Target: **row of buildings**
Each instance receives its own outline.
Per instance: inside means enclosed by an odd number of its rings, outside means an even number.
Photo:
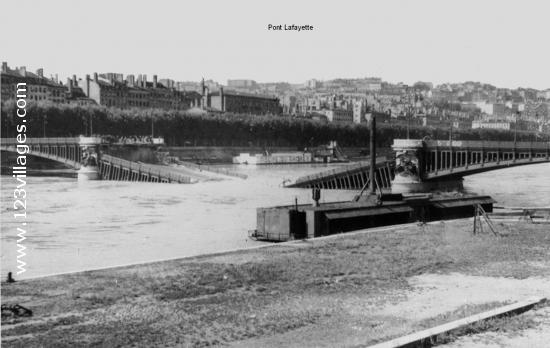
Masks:
[[[29,71],[24,67],[10,68],[7,63],[3,61],[1,73],[1,100],[14,99],[17,83],[27,83],[27,98],[32,102],[49,102],[58,104],[95,105],[124,109],[133,108],[155,108],[175,110],[184,110],[194,108],[215,112],[226,112],[256,114],[280,114],[282,110],[278,98],[270,96],[227,89],[224,91],[223,87],[210,81],[193,84],[181,84],[169,79],[158,80],[155,74],[152,81],[148,81],[146,74],[124,76],[118,73],[111,73],[87,75],[78,79],[75,74],[63,84],[57,77],[45,77],[41,68],[34,73]],[[199,86],[199,90],[185,90],[182,86]],[[248,85],[238,81],[233,85]]]
[[[10,69],[5,61],[3,61],[1,71],[1,90],[0,97],[2,101],[15,98],[16,87],[18,83],[27,83],[27,96],[30,101],[50,101],[56,103],[67,103],[67,97],[66,88],[53,77],[49,78],[45,77],[43,69],[39,69],[34,73],[27,71],[25,67],[19,67],[15,69]]]
[[[211,111],[218,112],[228,112],[250,114],[255,114],[259,115],[266,114],[276,115],[281,113],[282,111],[278,98],[265,95],[229,90],[225,90],[221,85],[216,91],[210,92],[210,88],[206,86],[204,81],[201,82],[201,91],[202,99],[201,108]]]
[[[75,76],[67,81],[68,90],[70,95],[74,95],[75,92],[83,95],[97,104],[111,107],[124,109],[131,108],[154,108],[178,110],[183,110],[197,106],[200,102],[201,97],[199,93],[193,91],[189,92],[182,92],[158,82],[157,75],[153,76],[153,81],[149,82],[146,75],[138,75],[137,78],[133,75],[128,75],[125,80],[121,74],[112,74],[114,73],[102,74],[94,73],[92,78],[87,74],[84,79],[77,80]]]

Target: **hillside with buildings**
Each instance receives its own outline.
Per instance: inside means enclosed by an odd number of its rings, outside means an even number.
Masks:
[[[96,73],[80,77],[74,75],[63,82],[58,79],[57,74],[47,77],[41,67],[34,73],[23,67],[10,68],[4,61],[1,73],[2,90],[1,97],[2,103],[13,98],[17,83],[26,82],[28,98],[32,102],[47,102],[59,105],[98,106],[123,110],[143,110],[152,109],[190,111],[210,114],[223,113],[257,115],[283,116],[295,119],[307,119],[320,124],[349,125],[368,123],[372,114],[376,112],[379,123],[393,126],[468,129],[483,129],[523,131],[550,133],[550,89],[540,90],[529,88],[507,89],[478,82],[448,83],[435,86],[429,82],[417,82],[412,85],[390,83],[378,78],[337,79],[326,81],[311,79],[302,84],[292,84],[284,82],[259,83],[249,79],[228,80],[226,86],[211,80],[191,82],[153,76],[150,82],[146,74]]]

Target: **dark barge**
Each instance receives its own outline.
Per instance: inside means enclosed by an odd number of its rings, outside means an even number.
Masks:
[[[299,205],[268,207],[257,208],[257,228],[250,232],[250,237],[259,240],[280,242],[290,240],[312,238],[376,227],[415,222],[426,222],[440,220],[473,217],[475,213],[475,208],[478,204],[487,212],[492,212],[494,200],[488,196],[435,197],[431,194],[413,195],[406,196],[392,194],[376,199],[370,199],[354,202],[340,202],[326,203],[318,205]]]

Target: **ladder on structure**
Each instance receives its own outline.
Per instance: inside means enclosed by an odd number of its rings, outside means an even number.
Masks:
[[[479,229],[479,233],[483,233],[483,220],[487,224],[492,233],[496,236],[500,236],[500,234],[495,227],[492,220],[490,218],[485,211],[481,205],[482,204],[478,204],[474,205],[475,210],[474,219],[474,223],[473,234],[477,234]]]

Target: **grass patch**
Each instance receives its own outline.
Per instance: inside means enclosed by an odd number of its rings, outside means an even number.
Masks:
[[[23,325],[16,331],[3,329],[2,334],[15,346],[35,347],[46,346],[83,346],[106,345],[110,346],[159,345],[207,346],[286,332],[344,315],[353,309],[345,306],[345,296],[359,299],[357,303],[366,303],[380,309],[395,299],[386,294],[407,292],[409,277],[427,273],[441,273],[458,272],[475,275],[488,275],[523,278],[535,275],[550,275],[549,267],[530,267],[528,262],[549,260],[550,248],[540,248],[550,245],[550,235],[543,226],[523,225],[503,238],[486,235],[471,235],[471,222],[456,222],[403,228],[380,233],[358,234],[341,238],[310,241],[306,248],[278,247],[247,251],[224,256],[225,262],[210,262],[209,257],[187,260],[177,260],[44,278],[2,285],[2,301],[19,303],[33,310],[35,320],[71,312],[80,313],[87,322],[34,324]],[[479,307],[466,307],[427,321],[414,323],[414,326],[427,327],[483,309]],[[530,321],[516,322],[512,318],[483,324],[492,329],[509,330],[533,325]],[[248,263],[239,261],[242,254],[247,254]],[[37,335],[16,337],[25,333],[41,333]]]
[[[36,334],[51,330],[57,327],[64,326],[70,326],[84,321],[84,318],[81,316],[72,315],[66,317],[58,318],[44,321],[44,322],[33,324],[21,324],[3,331],[2,334],[7,336],[18,335],[31,334],[29,333]]]

